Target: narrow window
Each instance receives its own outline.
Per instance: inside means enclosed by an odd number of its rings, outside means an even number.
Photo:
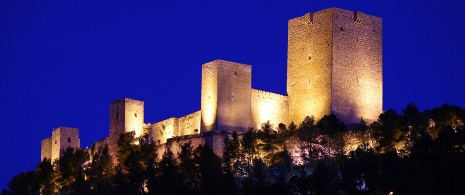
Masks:
[[[57,140],[55,140],[55,144],[57,144]]]
[[[71,143],[71,139],[69,137],[68,139],[68,143]]]
[[[137,117],[137,113],[133,114],[136,116],[134,117]]]

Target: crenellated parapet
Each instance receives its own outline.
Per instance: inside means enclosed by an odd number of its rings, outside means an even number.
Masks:
[[[288,118],[289,105],[287,96],[282,95],[270,92],[260,90],[252,89],[251,97],[251,101],[252,105],[251,106],[252,122],[253,126],[252,127],[256,129],[260,129],[262,124],[268,121],[276,127],[281,123],[288,125],[287,124],[289,123]]]

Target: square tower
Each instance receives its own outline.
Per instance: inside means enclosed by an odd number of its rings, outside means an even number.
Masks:
[[[251,125],[251,66],[222,60],[217,60],[207,63],[202,66],[202,79],[201,102],[201,132],[215,131],[216,130],[233,132],[231,131],[245,132]]]
[[[112,155],[116,154],[117,148],[117,142],[121,134],[128,132],[134,131],[136,136],[141,136],[144,131],[144,103],[145,102],[128,98],[124,98],[117,100],[113,101],[110,106],[110,122],[109,145],[109,150]]]
[[[50,159],[52,162],[57,159],[59,159],[62,155],[64,150],[65,150],[69,147],[76,148],[80,148],[79,130],[78,128],[64,127],[59,127],[52,131],[52,136],[42,140],[41,157],[41,161],[44,158]]]
[[[303,16],[289,20],[288,26],[288,56],[287,89],[289,100],[289,119],[299,124],[307,116],[313,115],[317,120],[330,113],[334,113],[346,123],[354,123],[359,122],[361,118],[372,123],[382,111],[382,22],[381,18],[360,13],[336,8],[330,8],[314,13],[308,13]]]

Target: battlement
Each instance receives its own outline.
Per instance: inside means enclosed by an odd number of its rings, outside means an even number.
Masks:
[[[256,89],[252,89],[252,96],[256,96],[261,98],[265,98],[277,100],[282,101],[287,101],[288,99],[288,97],[284,95],[279,94],[265,91]]]
[[[260,90],[252,89],[251,97],[251,101],[252,127],[256,129],[260,129],[262,124],[268,121],[272,124],[276,126],[281,123],[288,124],[289,105],[288,101],[288,97],[278,94],[264,91]]]

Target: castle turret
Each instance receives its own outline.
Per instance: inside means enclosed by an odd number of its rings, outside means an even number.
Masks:
[[[134,131],[136,136],[141,136],[144,131],[144,103],[145,102],[128,98],[124,98],[115,101],[111,103],[110,108],[110,121],[109,146],[109,150],[112,155],[116,154],[117,148],[117,142],[121,134]]]
[[[41,159],[47,158],[53,162],[54,160],[58,159],[63,156],[63,151],[69,147],[74,148],[80,148],[79,130],[78,128],[64,127],[59,127],[52,131],[52,136],[42,140],[41,155]]]
[[[211,62],[207,63],[202,66],[202,80],[201,103],[201,132],[215,131],[216,130],[233,132],[231,131],[245,132],[251,125],[251,66],[237,63],[220,60],[216,60]]]
[[[314,13],[308,13],[303,16],[289,20],[288,26],[288,58],[287,89],[289,100],[289,120],[299,123],[307,116],[313,116],[318,120],[327,114],[334,113],[346,123],[354,123],[359,122],[361,118],[369,122],[374,121],[382,111],[382,23],[381,18],[360,13],[336,8],[331,8]]]

